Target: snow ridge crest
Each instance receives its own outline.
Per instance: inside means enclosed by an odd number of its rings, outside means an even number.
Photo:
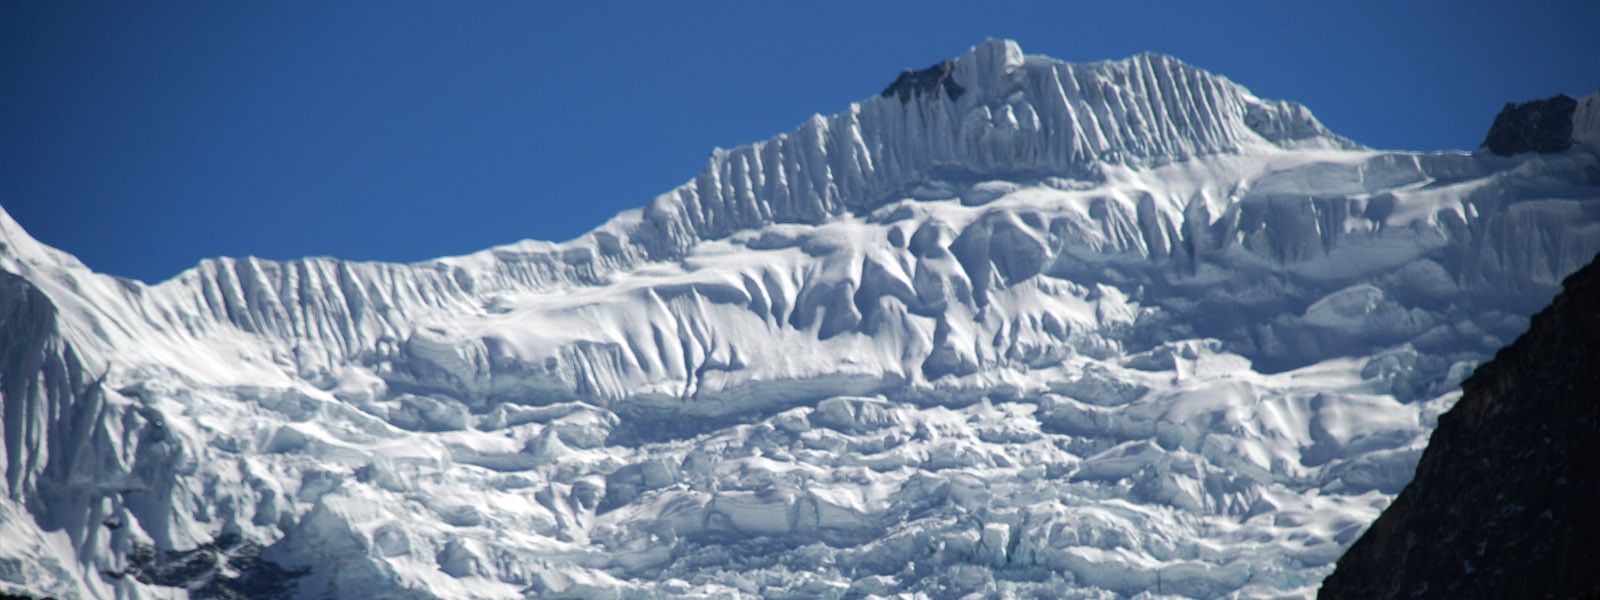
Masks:
[[[697,178],[659,197],[645,213],[646,225],[667,234],[681,248],[697,239],[720,238],[738,230],[778,222],[817,223],[845,212],[871,208],[911,195],[918,186],[933,181],[970,181],[988,177],[1048,177],[1095,178],[1101,164],[1153,166],[1200,156],[1279,148],[1357,148],[1356,144],[1325,129],[1305,107],[1291,102],[1262,100],[1235,83],[1165,55],[1146,53],[1118,61],[1072,64],[1041,56],[1026,56],[1014,41],[989,39],[959,57],[920,71],[906,71],[880,95],[862,101],[831,117],[815,116],[792,132],[746,146],[714,153]]]

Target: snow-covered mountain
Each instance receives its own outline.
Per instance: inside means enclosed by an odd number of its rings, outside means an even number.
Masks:
[[[1375,152],[1329,132],[1301,105],[1257,98],[1232,81],[1159,54],[1080,66],[1023,54],[1013,42],[987,41],[955,60],[903,74],[880,94],[761,143],[714,153],[698,177],[568,243],[527,242],[416,264],[214,259],[155,286],[94,273],[70,256],[36,242],[0,211],[0,364],[6,497],[0,501],[0,590],[70,597],[862,597],[871,595],[1109,597],[1140,595],[1295,597],[1310,595],[1341,553],[1408,480],[1437,416],[1457,399],[1456,382],[1521,329],[1567,275],[1600,251],[1600,98],[1569,106],[1571,149],[1521,154]]]

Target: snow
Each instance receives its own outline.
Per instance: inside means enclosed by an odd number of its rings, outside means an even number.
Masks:
[[[1560,278],[1600,252],[1593,151],[1513,157],[1368,151],[1327,131],[1300,105],[1260,99],[1230,81],[1158,54],[1080,66],[1022,54],[1013,42],[987,41],[953,62],[950,75],[966,92],[876,96],[767,141],[714,154],[698,178],[566,244],[531,241],[413,265],[217,258],[153,287],[90,272],[72,257],[38,243],[0,210],[0,373],[7,494],[0,504],[0,589],[83,597],[180,597],[211,581],[287,568],[290,595],[417,597],[814,596],[835,594],[1305,597],[1405,481],[1457,382],[1551,297]],[[210,557],[216,568],[178,577],[139,575],[164,556]]]
[[[1600,93],[1595,93],[1578,99],[1578,104],[1574,112],[1573,121],[1573,138],[1575,143],[1588,145],[1600,149]]]

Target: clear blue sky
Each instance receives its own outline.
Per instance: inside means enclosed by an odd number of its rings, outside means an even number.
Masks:
[[[733,147],[792,129],[813,113],[831,113],[879,91],[901,71],[955,56],[986,37],[1016,38],[1025,51],[1077,62],[1121,57],[1147,50],[1168,53],[1244,84],[1260,96],[1303,101],[1332,129],[1373,147],[1402,149],[1470,149],[1480,142],[1494,113],[1507,101],[1592,92],[1600,85],[1600,1],[1284,2],[637,2],[60,2],[0,0],[0,204],[40,240],[76,254],[95,270],[155,282],[214,255],[278,258],[324,255],[367,260],[414,261],[526,239],[566,240],[694,176],[712,147]]]

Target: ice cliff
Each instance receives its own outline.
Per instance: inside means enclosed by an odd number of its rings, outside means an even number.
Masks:
[[[33,239],[0,210],[0,368],[7,495],[0,505],[0,590],[74,597],[337,597],[563,597],[989,595],[1275,597],[1309,595],[1342,551],[1406,482],[1431,429],[1471,367],[1520,332],[1565,276],[1600,251],[1600,128],[1592,97],[1575,101],[1569,149],[1542,154],[1373,152],[1327,131],[1301,105],[1260,99],[1226,79],[1158,54],[1080,66],[1022,53],[1013,42],[987,41],[957,59],[903,74],[881,93],[761,143],[715,152],[696,178],[568,243],[527,242],[412,265],[216,258],[155,286],[99,274]]]

